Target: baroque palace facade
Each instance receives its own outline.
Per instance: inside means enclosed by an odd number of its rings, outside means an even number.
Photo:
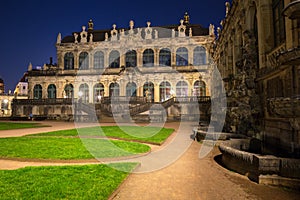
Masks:
[[[227,131],[240,133],[260,139],[263,144],[264,151],[299,157],[300,155],[300,108],[299,104],[300,86],[300,56],[299,52],[300,10],[300,1],[284,0],[233,0],[231,6],[227,1],[226,6],[226,18],[221,22],[222,28],[217,28],[218,36],[213,57],[216,61],[224,81],[227,95],[228,109],[225,130]]]
[[[85,105],[98,105],[100,111],[112,112],[108,104],[105,108],[104,104],[114,98],[120,105],[122,101],[134,101],[136,105],[147,103],[162,104],[171,99],[186,101],[198,101],[201,96],[204,101],[206,96],[210,96],[210,54],[215,36],[212,24],[209,29],[191,23],[187,12],[178,25],[151,27],[151,23],[147,21],[147,26],[142,28],[134,28],[134,21],[129,21],[129,28],[119,28],[114,24],[111,30],[94,30],[94,22],[90,20],[87,27],[83,26],[81,32],[75,32],[71,35],[63,37],[59,34],[57,38],[57,64],[53,64],[52,58],[49,64],[45,64],[41,69],[34,69],[30,64],[27,71],[29,100],[25,101],[16,101],[13,116],[27,116],[31,113],[35,116],[60,117],[72,116],[72,99],[80,102]],[[193,113],[193,108],[182,108],[175,110],[170,108],[167,115],[177,115]],[[88,113],[89,107],[82,111]],[[141,109],[139,113],[148,109]]]

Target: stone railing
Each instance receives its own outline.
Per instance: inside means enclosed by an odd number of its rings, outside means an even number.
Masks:
[[[113,96],[109,97],[104,97],[101,99],[101,103],[108,104],[114,103],[112,104],[119,103],[146,103],[146,97],[137,97],[139,96],[135,97],[121,96]]]
[[[286,50],[285,43],[283,43],[283,44],[274,49],[267,55],[267,66],[269,67],[278,65],[277,64],[277,57],[280,53],[285,51]]]
[[[300,97],[284,98],[286,97],[280,97],[276,98],[273,98],[267,99],[267,107],[269,114],[273,116],[289,118],[290,117],[300,117]]]
[[[280,54],[278,56],[278,60],[279,64],[294,63],[292,62],[299,61],[300,59],[300,49],[298,46],[297,48],[293,48],[286,51],[280,52]]]
[[[189,96],[187,97],[176,97],[176,100],[174,101],[179,102],[191,102],[206,103],[210,103],[211,101],[211,100],[210,96]]]
[[[14,105],[63,105],[61,104],[71,105],[73,101],[73,99],[71,98],[59,98],[55,99],[14,99],[13,102]]]

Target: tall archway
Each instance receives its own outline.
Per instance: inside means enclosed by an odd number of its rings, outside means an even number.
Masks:
[[[109,96],[119,96],[120,92],[120,87],[118,83],[111,83],[109,87]]]
[[[176,85],[176,96],[180,97],[184,97],[188,96],[188,84],[184,81],[179,81]]]
[[[168,100],[171,96],[171,84],[167,81],[163,81],[160,85],[160,101],[162,102]]]
[[[35,85],[33,91],[33,95],[34,99],[42,99],[42,86],[40,84],[36,84],[38,85]]]
[[[143,86],[143,96],[147,98],[148,102],[149,100],[153,102],[154,100],[154,84],[151,82],[146,82]]]
[[[136,84],[133,82],[129,82],[128,84],[127,82],[126,89],[126,96],[129,97],[133,96],[133,97],[137,96],[136,92],[137,88]]]
[[[93,94],[94,98],[94,102],[100,102],[102,97],[104,97],[104,85],[102,83],[98,83],[94,85],[94,88],[93,92],[94,90],[94,96]]]
[[[78,93],[79,98],[81,98],[83,103],[88,103],[89,101],[89,88],[87,84],[85,83],[83,84],[81,84],[79,88],[79,95]]]
[[[67,84],[64,89],[64,98],[73,98],[74,96],[74,88],[72,84]]]
[[[56,86],[54,84],[50,84],[47,89],[48,97],[50,99],[55,99],[56,97]]]

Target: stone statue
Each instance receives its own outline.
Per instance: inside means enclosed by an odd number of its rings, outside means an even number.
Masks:
[[[89,38],[89,42],[92,43],[93,41],[93,34],[91,33]]]
[[[220,37],[221,32],[221,28],[219,27],[217,27],[218,38],[219,37]]]
[[[93,30],[93,26],[94,26],[92,19],[90,19],[88,23],[88,30]]]
[[[210,24],[209,29],[209,35],[211,36],[215,36],[215,28],[213,24]]]
[[[108,33],[106,31],[105,36],[105,41],[108,41]]]
[[[154,38],[157,39],[158,37],[158,31],[156,30],[154,30]]]
[[[189,37],[192,37],[192,28],[189,28]]]
[[[229,12],[230,8],[230,3],[228,2],[225,3],[226,9],[226,15],[224,16],[227,16]]]
[[[57,37],[57,44],[60,44],[61,42],[61,33],[59,33]]]
[[[172,38],[175,38],[175,29],[172,29]]]
[[[78,34],[76,33],[73,34],[74,36],[75,41],[73,42],[78,43]]]

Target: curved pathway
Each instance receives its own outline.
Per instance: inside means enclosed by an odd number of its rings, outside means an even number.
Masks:
[[[170,165],[158,170],[146,173],[133,173],[128,178],[113,195],[110,199],[133,200],[146,200],[150,199],[175,200],[219,199],[270,199],[274,200],[278,199],[300,199],[300,193],[298,192],[285,190],[281,188],[259,185],[250,181],[245,177],[225,169],[218,165],[214,160],[214,156],[221,154],[216,147],[204,159],[199,159],[198,154],[201,146],[198,142],[192,141],[186,152],[177,160]],[[73,123],[44,121],[43,124],[51,125],[51,127],[4,131],[0,131],[0,137],[16,137],[30,134],[60,130],[70,129],[75,127]],[[74,162],[66,163],[32,162],[22,161],[0,160],[0,169],[14,169],[26,166],[33,166],[50,165],[99,163],[92,160],[88,162],[82,163]],[[178,123],[167,123],[165,127],[171,127],[178,130]],[[167,142],[162,147],[166,146],[174,138],[169,138]],[[98,124],[86,124],[86,126],[96,125]],[[114,125],[110,123],[100,125]],[[159,147],[153,151],[160,151]]]

